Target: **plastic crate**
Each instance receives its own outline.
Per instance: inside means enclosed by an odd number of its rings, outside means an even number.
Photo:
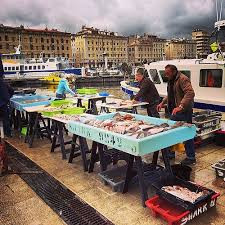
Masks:
[[[58,114],[61,114],[62,112],[62,110],[57,110],[53,111],[45,111],[41,112],[41,114],[48,117],[52,117]]]
[[[157,182],[153,183],[153,187],[156,189],[156,193],[162,198],[173,204],[182,208],[185,210],[192,210],[198,206],[199,205],[210,200],[211,198],[215,193],[214,191],[201,186],[188,181],[185,181],[174,176],[162,176]],[[172,185],[177,185],[179,186],[188,188],[190,191],[194,192],[207,191],[208,193],[203,196],[199,197],[194,203],[189,202],[175,196],[163,190],[162,191],[162,187],[167,186],[174,186]]]
[[[59,107],[63,105],[68,105],[74,103],[70,100],[65,100],[67,99],[63,100],[55,100],[51,102],[51,106],[54,107]]]
[[[80,88],[82,89],[77,89],[77,93],[79,94],[90,95],[97,94],[97,89],[89,88]]]
[[[48,96],[40,95],[25,95],[21,96],[15,96],[9,100],[12,106],[13,107],[18,110],[22,112],[25,107],[29,107],[43,105],[49,105],[53,99]]]
[[[153,152],[157,151],[175,144],[180,143],[193,138],[196,134],[196,128],[194,125],[190,127],[180,127],[163,132],[153,135],[139,139],[138,139],[124,135],[92,126],[74,121],[70,121],[68,124],[68,130],[72,133],[90,139],[108,146],[122,151],[136,156],[141,156]],[[131,114],[138,120],[142,120],[148,122],[152,124],[159,125],[163,123],[169,123],[167,124],[172,125],[176,122],[174,121],[164,119],[156,118],[134,114]],[[112,118],[116,113],[109,113],[96,116],[96,119],[104,120]],[[123,115],[127,113],[120,112]]]
[[[225,178],[225,159],[219,161],[211,166],[213,167],[211,168],[214,168],[216,172],[216,175],[219,177]]]
[[[76,115],[83,114],[85,110],[85,108],[77,107],[73,108],[69,108],[65,109],[62,110],[62,114],[72,115]]]
[[[220,194],[219,193],[215,193],[210,199],[210,201],[202,204],[192,210],[192,211],[188,210],[184,210],[182,209],[178,206],[174,205],[157,195],[149,199],[145,202],[146,206],[151,210],[152,214],[156,217],[160,216],[162,218],[167,221],[169,225],[183,225],[192,220],[203,213],[209,212],[208,211],[208,209],[215,207],[217,202],[217,198],[218,198]]]
[[[222,113],[218,111],[210,110],[204,110],[202,111],[201,111],[193,113],[193,119],[200,122],[201,121],[202,121],[210,117],[220,116],[218,117],[222,116]]]
[[[173,164],[175,165],[171,165],[171,169],[172,169],[174,175],[181,179],[188,181],[190,180],[190,177],[192,169],[191,167],[180,164]]]
[[[105,171],[101,172],[98,174],[105,185],[109,185],[111,186],[113,191],[116,192],[122,192],[124,186],[127,168],[127,164],[123,166],[117,167],[110,170]],[[157,165],[156,169],[154,171],[151,164],[144,164],[144,179],[149,183],[151,183],[157,180],[161,173],[163,169],[163,167]],[[133,183],[133,184],[138,182],[137,171],[136,173],[135,162],[134,164],[133,173],[133,177],[131,183]]]
[[[225,147],[225,131],[219,130],[220,131],[216,131],[215,134],[215,141],[216,145]]]

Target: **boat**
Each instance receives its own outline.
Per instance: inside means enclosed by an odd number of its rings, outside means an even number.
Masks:
[[[61,78],[60,77],[60,73],[58,72],[54,72],[56,73],[50,73],[48,76],[38,79],[44,82],[43,83],[50,85],[58,85],[59,82]]]
[[[19,43],[19,45],[16,49],[15,53],[6,54],[2,54],[2,59],[4,70],[4,74],[6,79],[13,79],[30,78],[28,79],[37,78],[41,78],[49,75],[49,73],[58,72],[63,72],[69,74],[79,75],[83,75],[83,73],[84,69],[80,68],[75,68],[71,66],[67,58],[61,57],[51,57],[47,59],[40,56],[40,58],[33,58],[29,59],[24,56],[21,51],[21,46]]]
[[[144,64],[143,67],[148,75],[148,76],[154,83],[159,93],[162,98],[167,95],[167,79],[164,73],[166,65],[171,64],[175,65],[178,69],[181,72],[190,78],[193,88],[195,92],[195,102],[194,107],[201,109],[209,109],[218,111],[225,112],[225,52],[221,52],[220,45],[217,38],[215,43],[217,46],[218,44],[217,52],[208,55],[207,59],[185,59],[165,60],[156,62],[152,62],[148,64]],[[135,95],[139,90],[135,82],[123,81],[122,80],[121,85],[122,90],[129,96]],[[215,23],[215,30],[213,33],[218,39],[218,32],[225,30],[225,20],[220,20]]]

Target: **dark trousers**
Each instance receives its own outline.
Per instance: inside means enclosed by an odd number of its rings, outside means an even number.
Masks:
[[[175,115],[171,115],[170,118],[171,120],[178,121],[184,121],[188,123],[192,123],[192,116],[193,112],[192,110],[188,110],[190,111],[179,113],[178,113]],[[185,149],[187,158],[194,159],[195,159],[195,154],[194,143],[194,139],[192,139],[185,142]]]
[[[56,93],[56,98],[59,99],[65,99],[66,97],[66,95],[64,94],[60,94]]]
[[[147,108],[147,112],[148,116],[153,117],[160,118],[160,116],[157,110],[157,104],[153,104],[155,105],[148,105]]]
[[[10,136],[11,134],[10,119],[10,113],[9,106],[6,104],[0,107],[0,116],[3,121],[3,126],[4,132],[6,136]]]

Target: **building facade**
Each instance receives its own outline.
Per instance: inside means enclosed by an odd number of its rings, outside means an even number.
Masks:
[[[129,37],[128,46],[128,62],[133,65],[138,66],[136,65],[140,65],[144,62],[147,62],[163,60],[165,53],[165,47],[166,41],[167,40],[163,39],[156,37],[158,36],[145,34],[142,36],[133,35]]]
[[[197,29],[196,29],[192,31],[192,40],[196,41],[197,52],[198,58],[206,58],[210,52],[209,36],[208,32],[203,30]]]
[[[23,26],[17,27],[12,27],[0,25],[0,54],[8,53],[14,53],[17,46],[21,44],[22,53],[28,58],[38,58],[42,56],[47,58],[52,56],[57,57],[55,56],[65,57],[71,59],[72,55],[71,44],[71,34],[69,33],[59,31],[56,29],[31,29],[24,28]]]
[[[165,49],[166,58],[167,60],[178,59],[196,58],[196,43],[194,40],[180,39],[173,39],[167,41]]]
[[[105,56],[106,54],[109,67],[128,61],[127,47],[128,43],[128,38],[123,36],[119,36],[118,34],[114,32],[104,31],[91,27],[82,26],[82,30],[74,35],[72,35],[72,44],[74,44],[74,51],[76,62],[76,66],[93,67],[103,67],[105,60]]]

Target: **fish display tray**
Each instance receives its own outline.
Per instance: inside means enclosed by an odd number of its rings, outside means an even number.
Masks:
[[[54,107],[59,107],[63,105],[68,105],[72,103],[72,101],[70,100],[65,100],[67,99],[63,100],[55,100],[51,102],[51,106]]]
[[[216,163],[212,165],[212,168],[214,168],[218,177],[220,177],[225,178],[225,159],[221,160]]]
[[[221,112],[219,112],[211,110],[206,110],[204,111],[193,113],[193,124],[195,124],[197,128],[197,137],[201,137],[206,135],[211,134],[220,129],[221,126],[220,125],[222,116]]]
[[[160,198],[160,196],[156,195],[145,202],[146,206],[150,209],[153,215],[153,216],[157,217],[159,216],[168,222],[169,225],[183,225],[187,223],[202,214],[207,212],[210,208],[216,207],[217,199],[218,198],[220,194],[219,193],[215,193],[211,198],[209,202],[204,203],[190,211],[191,210],[185,210],[185,211],[175,205],[172,204],[164,199]]]
[[[111,186],[113,191],[116,192],[122,192],[124,186],[127,168],[127,165],[123,165],[125,166],[121,166],[105,171],[101,172],[98,174],[105,185],[109,185]],[[159,174],[163,169],[163,167],[157,165],[156,168],[152,168],[154,167],[150,164],[144,164],[144,179],[148,181],[148,183],[157,180],[160,174]],[[133,172],[134,170],[134,176],[131,181],[131,183],[137,183],[138,181],[137,173],[135,168],[135,164],[134,162],[134,167]]]
[[[79,94],[90,95],[97,94],[97,89],[89,88],[80,88],[82,89],[77,89],[77,93]]]
[[[62,114],[71,115],[76,115],[83,114],[85,110],[85,108],[77,107],[73,107],[75,108],[67,108],[62,110]]]
[[[210,201],[210,200],[215,193],[213,190],[206,188],[191,182],[182,180],[177,177],[173,176],[161,176],[159,180],[157,182],[153,183],[153,186],[156,190],[157,195],[166,200],[172,204],[184,209],[185,210],[192,210],[196,208],[203,203]],[[176,185],[187,188],[191,191],[194,192],[199,191],[197,192],[202,191],[204,190],[208,192],[208,193],[200,197],[193,203],[186,201],[171,194],[163,190],[162,191],[162,187],[167,186],[174,186],[172,185]]]
[[[53,99],[48,96],[40,95],[25,95],[21,96],[16,96],[10,99],[10,103],[12,106],[14,108],[22,112],[25,107],[29,107],[43,105],[49,105]],[[26,101],[30,101],[30,103],[26,103]]]
[[[196,128],[194,125],[190,127],[180,127],[163,132],[153,135],[139,139],[132,137],[109,131],[107,131],[101,128],[94,127],[89,125],[74,121],[70,121],[68,124],[68,128],[69,132],[106,145],[111,147],[125,152],[137,156],[142,156],[149,153],[157,151],[162,149],[185,141],[194,138],[196,132]],[[175,121],[168,120],[139,115],[135,114],[131,114],[138,120],[142,120],[152,124],[159,125],[163,123],[167,123],[171,125],[175,124]],[[104,120],[108,119],[112,119],[115,113],[109,113],[97,116],[96,115],[96,119]],[[127,114],[121,112],[121,116]]]

